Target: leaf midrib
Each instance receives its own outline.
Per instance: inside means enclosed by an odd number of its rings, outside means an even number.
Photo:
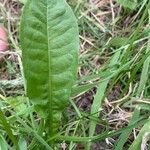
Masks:
[[[48,50],[47,53],[48,51],[48,70],[49,68],[48,75],[48,88],[49,86],[48,93],[49,93],[48,96],[49,99],[48,102],[49,109],[47,110],[49,111],[48,114],[48,120],[47,118],[48,122],[48,123],[50,127],[49,126],[50,131],[49,131],[51,135],[52,130],[51,132],[53,122],[52,119],[53,121],[52,114],[53,114],[52,111],[52,67],[51,69],[52,59],[50,54],[49,39],[49,32],[48,27],[49,29],[48,24],[48,0],[47,1],[46,7],[47,11],[46,15],[47,19],[47,38],[48,42],[47,40],[48,46],[47,45]]]

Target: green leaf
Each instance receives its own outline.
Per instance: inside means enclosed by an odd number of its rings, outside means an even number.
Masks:
[[[143,144],[144,141],[144,146],[145,146],[147,141],[149,140],[150,136],[150,119],[142,128],[139,133],[138,135],[131,145],[129,149],[129,150],[136,149],[136,150],[145,149],[145,147],[142,148]],[[148,79],[149,68],[150,60],[150,55],[148,55],[148,56],[145,60],[144,62],[142,71],[139,85],[137,92],[137,95],[135,96],[139,97],[141,96],[143,91],[144,91],[146,83],[147,83]],[[146,55],[147,54],[150,52],[149,47],[150,49],[150,40],[148,40],[148,43],[146,53],[147,51]],[[138,107],[142,109],[142,107],[146,109],[147,103],[146,105],[144,103],[143,105],[139,105]],[[149,17],[149,21],[148,26],[150,23],[150,11],[148,8]],[[145,106],[145,107],[143,106],[145,105]],[[150,33],[149,34],[150,36]],[[138,103],[138,100],[137,101]]]
[[[8,150],[7,145],[7,143],[2,135],[0,133],[0,150]]]
[[[112,137],[121,133],[129,130],[141,125],[148,123],[148,120],[146,120],[142,118],[140,118],[139,121],[127,127],[120,129],[116,131],[106,131],[102,133],[95,136],[87,137],[70,136],[63,135],[65,136],[59,135],[59,134],[54,137],[50,138],[49,141],[54,140],[52,139],[56,139],[60,141],[68,141],[72,142],[72,141],[81,143],[82,142],[89,142],[100,141],[109,137]]]
[[[8,135],[10,139],[11,139],[14,144],[17,150],[18,148],[18,143],[16,138],[13,134],[12,129],[11,131],[11,127],[9,123],[1,110],[0,108],[0,116],[1,120],[0,118],[0,123],[3,127],[5,131]]]
[[[27,1],[28,0],[18,0],[19,2],[25,4]]]
[[[19,149],[22,150],[27,150],[27,141],[22,137],[20,137],[19,142]]]
[[[100,112],[102,109],[102,102],[104,98],[105,93],[109,82],[111,80],[109,79],[105,80],[107,81],[101,82],[98,86],[97,91],[93,101],[93,103],[91,107],[91,115],[97,119],[98,119]],[[112,67],[111,70],[112,71],[116,69],[116,67],[114,67],[119,61],[120,55],[120,51],[117,51],[113,56],[110,61],[109,66],[110,67]],[[94,135],[95,130],[97,123],[96,121],[90,120],[89,135],[90,137]],[[89,142],[88,149],[90,149],[91,142],[90,144]]]
[[[25,97],[19,96],[17,97],[9,97],[6,99],[7,103],[9,103],[12,108],[20,115],[28,116],[26,115],[28,115],[26,111],[27,107],[25,104],[26,101],[27,103],[27,98]]]
[[[109,45],[117,47],[120,47],[126,45],[128,42],[128,38],[124,37],[115,37],[111,39],[109,43]]]
[[[46,121],[50,131],[50,136],[56,133],[59,126],[60,125],[61,113],[65,108],[69,102],[69,98],[71,93],[71,89],[75,82],[77,74],[78,60],[79,39],[77,22],[75,17],[71,9],[68,5],[65,0],[32,0],[27,2],[24,8],[23,14],[21,22],[21,43],[23,59],[23,64],[27,90],[27,95],[32,102],[35,106],[36,111],[40,114],[41,117],[48,118]]]
[[[142,128],[139,133],[135,140],[134,141],[131,145],[129,149],[130,150],[139,150],[143,149],[141,148],[142,144],[143,141],[147,139],[143,139],[145,138],[149,138],[150,132],[150,119]]]
[[[26,120],[25,122],[25,119],[20,118],[17,113],[14,112],[10,110],[11,114],[14,115],[14,116],[17,120],[23,127],[18,127],[19,130],[27,133],[27,134],[32,136],[35,137],[36,140],[44,146],[46,146],[44,147],[48,150],[53,150],[51,146],[49,145],[48,145],[47,141],[44,140],[41,133],[39,136],[39,133],[28,125],[26,122],[29,122]]]
[[[136,8],[137,4],[135,1],[131,0],[117,0],[117,2],[123,6],[132,10]]]
[[[139,98],[145,88],[145,86],[148,80],[149,73],[150,59],[150,54],[147,58],[146,60],[145,58],[145,62],[144,62],[142,71],[140,79],[139,86],[137,92],[137,96],[139,96]],[[146,52],[147,54],[150,50],[150,38],[148,41]],[[150,25],[150,9],[148,10],[149,16],[149,21],[148,25]],[[150,37],[150,33],[149,31],[149,35]]]
[[[124,145],[132,131],[132,129],[129,129],[129,130],[122,132],[120,136],[119,137],[118,141],[116,141],[116,144],[114,146],[114,150],[122,150]],[[140,109],[138,106],[134,111],[133,115],[130,121],[128,126],[132,125],[133,124],[139,119],[140,113]]]

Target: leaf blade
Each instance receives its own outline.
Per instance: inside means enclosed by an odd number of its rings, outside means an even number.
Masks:
[[[7,143],[2,135],[0,133],[0,150],[8,150]]]
[[[63,0],[49,0],[45,1],[41,0],[32,0],[27,2],[25,6],[21,24],[21,42],[23,58],[23,64],[27,87],[27,94],[28,96],[35,106],[36,109],[42,117],[46,118],[48,113],[50,133],[53,134],[53,129],[56,130],[59,124],[61,113],[66,106],[69,101],[69,98],[71,93],[71,89],[76,79],[78,62],[78,58],[79,40],[77,23],[74,15],[67,3]]]

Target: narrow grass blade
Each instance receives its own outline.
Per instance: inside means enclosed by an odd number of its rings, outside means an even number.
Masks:
[[[8,150],[7,143],[2,135],[0,133],[0,150]]]
[[[97,89],[97,92],[94,98],[93,103],[91,107],[91,114],[93,117],[92,113],[93,114],[95,115],[93,116],[98,118],[101,108],[102,110],[101,104],[102,106],[102,101],[104,97],[105,92],[110,79],[109,79],[105,81],[100,83]],[[117,64],[119,59],[120,53],[120,51],[119,51],[117,52],[116,52],[110,61],[109,67],[110,66],[115,66],[115,64]],[[89,133],[90,136],[93,136],[94,132],[95,132],[96,122],[95,122],[91,120],[90,124]],[[117,68],[112,68],[111,67],[112,71]]]
[[[150,119],[143,127],[140,131],[140,132],[130,147],[129,150],[141,150],[141,146],[143,138],[147,135],[145,134],[150,134]]]
[[[130,40],[129,44],[130,44],[125,53],[124,52],[124,56],[122,60],[122,64],[124,64],[124,62],[126,62],[133,52],[132,48],[133,46],[134,41],[136,40],[140,31],[140,29],[143,25],[143,24],[145,21],[147,16],[148,10],[150,6],[150,2],[149,0],[148,4],[147,4],[143,14],[136,29],[131,35],[129,38],[129,42]]]
[[[105,138],[114,136],[119,134],[125,131],[129,131],[127,130],[132,129],[139,126],[144,124],[148,122],[148,121],[142,118],[140,118],[139,121],[133,124],[132,125],[125,128],[120,129],[116,131],[107,131],[100,134],[96,136],[88,137],[79,137],[67,136],[57,135],[52,138],[49,139],[49,141],[54,140],[54,139],[60,141],[69,141],[73,142],[71,141],[78,142],[90,142],[99,141],[105,139]]]
[[[15,113],[11,111],[11,112],[21,124],[24,128],[24,129],[27,133],[32,135],[33,136],[37,139],[37,142],[38,140],[40,144],[41,143],[44,147],[45,145],[45,148],[49,150],[53,150],[53,148],[49,145],[48,144],[43,138],[42,136],[41,136],[29,126]]]
[[[128,138],[132,130],[133,129],[130,129],[128,130],[124,132],[123,131],[121,135],[120,135],[118,140],[114,147],[114,150],[122,150],[124,145]],[[133,116],[129,124],[129,126],[136,122],[139,118],[140,110],[139,108],[136,108],[133,114]]]
[[[126,70],[131,65],[134,60],[133,58],[132,60],[131,60],[125,64],[121,66],[119,66],[121,67],[115,70],[111,71],[110,72],[109,76],[108,76],[105,78],[97,82],[91,83],[84,85],[78,86],[74,86],[72,89],[71,96],[73,97],[79,95],[84,92],[85,92],[94,87],[99,85],[100,83],[105,82],[108,80],[109,80],[114,77],[118,75],[120,73]]]
[[[148,41],[147,49],[146,51],[148,56],[144,63],[141,76],[139,85],[137,93],[137,97],[140,97],[143,91],[148,80],[149,68],[150,62],[150,58],[149,54],[150,50],[150,38]],[[148,122],[146,122],[148,123],[144,125],[137,137],[132,144],[129,149],[130,150],[135,149],[139,150],[138,149],[140,150],[141,148],[141,146],[142,140],[146,133],[147,135],[148,131],[150,134],[150,121]],[[150,23],[150,10],[148,10],[149,14],[149,25]]]
[[[148,76],[150,63],[150,54],[149,56],[145,61],[143,67],[140,81],[137,93],[137,96],[141,96],[140,95],[144,89],[147,81],[148,80]],[[146,52],[147,54],[150,50],[150,40],[149,38]],[[150,9],[149,11],[149,25],[150,23]],[[150,36],[150,33],[149,34]]]
[[[2,124],[2,125],[9,137],[12,141],[14,144],[17,150],[18,148],[18,143],[16,137],[13,135],[10,125],[7,120],[2,111],[0,109],[0,117],[1,119],[0,124]]]
[[[131,75],[130,79],[128,80],[124,89],[122,93],[122,95],[127,92],[129,85],[134,79],[135,78],[137,73],[142,66],[145,61],[150,55],[150,51],[148,52],[144,55],[142,56],[141,61],[140,59],[138,65],[137,65],[134,67],[132,72]]]
[[[150,57],[147,57],[145,60],[143,67],[141,76],[139,85],[138,90],[136,96],[139,97],[142,93],[146,84],[148,77],[148,70],[150,61]],[[123,147],[126,141],[132,130],[128,130],[130,131],[123,132],[120,136],[118,142],[115,147],[115,150],[119,150],[124,148]],[[135,108],[132,119],[131,120],[129,124],[130,125],[136,120],[139,118],[140,114],[140,107],[138,106],[139,107]],[[150,41],[149,39],[146,52],[148,53],[150,49]]]

